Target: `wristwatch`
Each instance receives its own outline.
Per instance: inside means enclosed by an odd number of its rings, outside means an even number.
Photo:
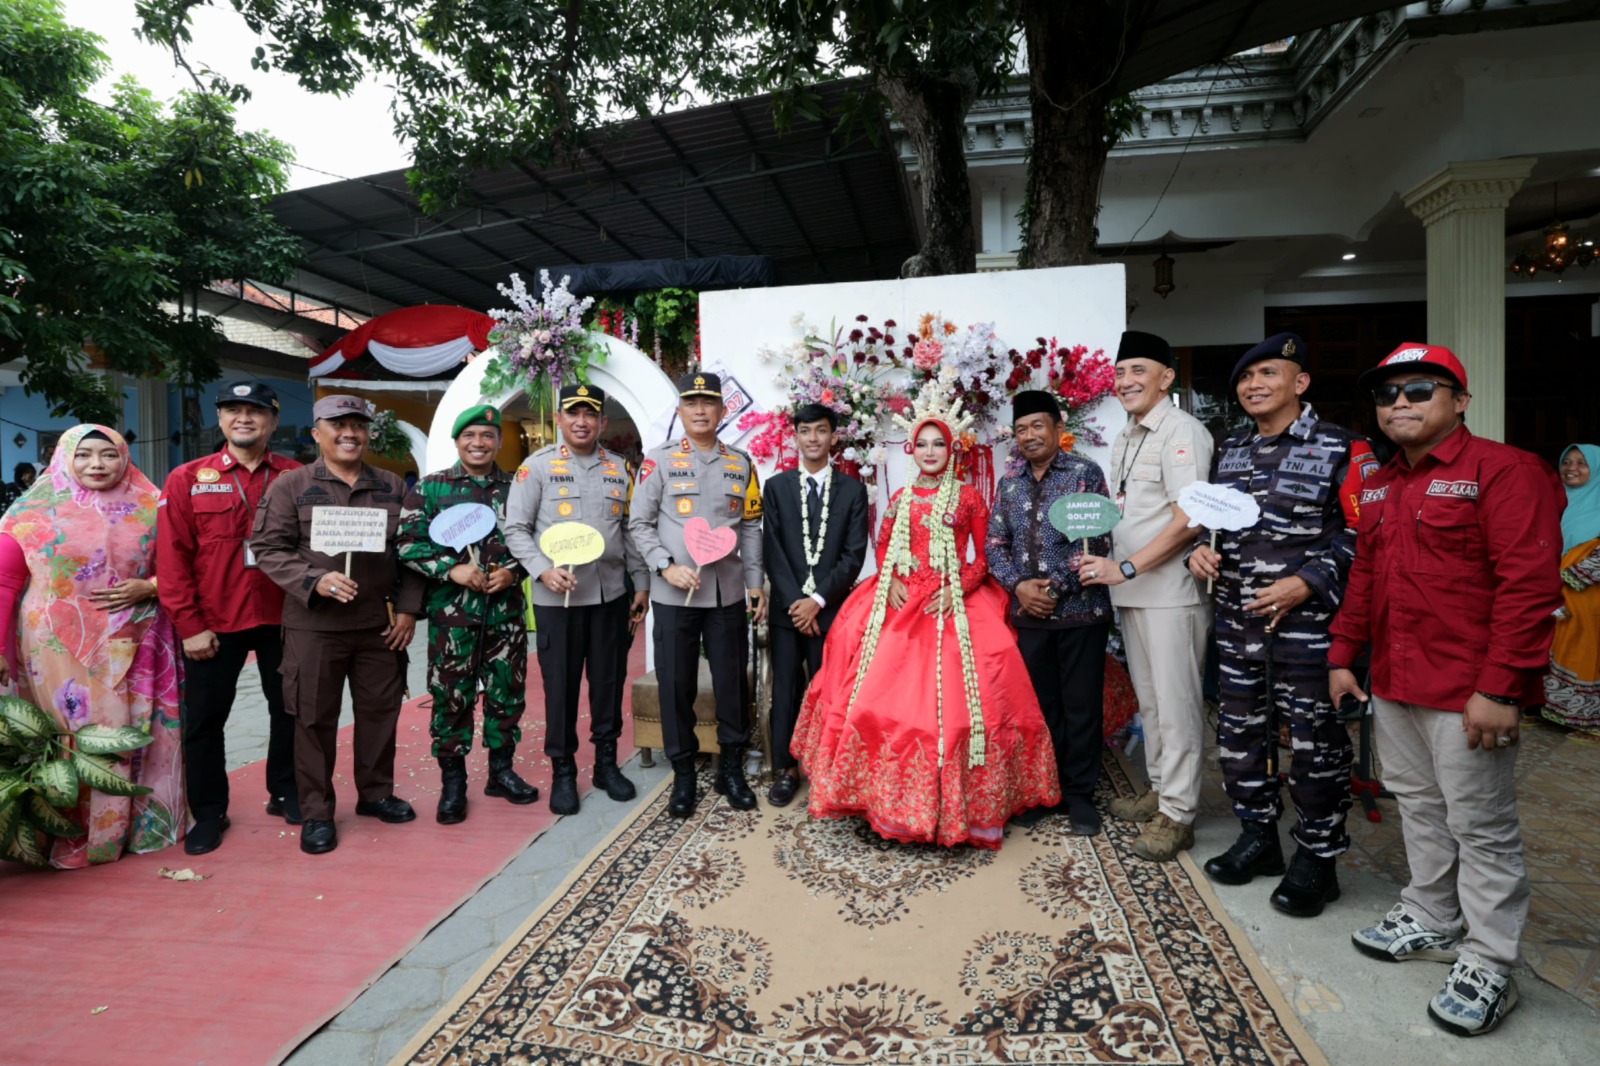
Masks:
[[[674,564],[672,557],[668,556],[665,560],[657,565],[656,568],[657,573],[663,573]]]
[[[1060,595],[1058,590],[1052,585],[1048,585],[1044,593],[1053,601],[1059,601]]]
[[[1120,569],[1125,579],[1130,580],[1134,579],[1137,575],[1138,571],[1134,564],[1130,561],[1123,561],[1120,565]]]

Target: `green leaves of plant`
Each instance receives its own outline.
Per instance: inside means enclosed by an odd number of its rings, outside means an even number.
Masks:
[[[120,796],[135,796],[147,794],[152,790],[148,787],[134,784],[117,773],[114,762],[109,757],[86,754],[80,751],[72,755],[73,765],[81,782],[107,795]]]
[[[21,805],[27,822],[41,832],[54,836],[73,838],[81,837],[87,834],[86,828],[79,826],[56,809],[42,796],[36,792],[29,792]]]
[[[93,755],[120,754],[148,746],[154,740],[148,733],[135,727],[128,726],[114,727],[96,724],[88,724],[79,728],[74,735],[75,749],[81,753]]]
[[[78,775],[69,756],[37,762],[30,770],[31,782],[55,808],[68,808],[76,803],[80,789]]]
[[[15,696],[0,696],[0,718],[6,722],[6,732],[22,746],[30,750],[39,750],[56,732],[55,723],[51,716],[25,700]]]

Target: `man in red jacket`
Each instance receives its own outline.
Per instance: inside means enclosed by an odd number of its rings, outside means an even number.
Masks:
[[[263,383],[246,381],[223,384],[215,396],[219,427],[227,443],[223,450],[178,467],[168,477],[158,507],[158,595],[182,639],[186,660],[183,724],[187,793],[195,823],[185,839],[188,854],[204,854],[218,847],[228,823],[229,787],[225,763],[224,730],[235,698],[239,676],[249,654],[254,651],[270,718],[266,768],[269,812],[297,826],[301,822],[294,768],[294,722],[284,711],[280,674],[283,591],[258,569],[246,543],[266,487],[281,473],[301,465],[271,452],[268,444],[278,425],[280,404],[273,389]]]
[[[1331,628],[1330,693],[1335,705],[1348,696],[1368,700],[1351,669],[1362,650],[1370,645],[1372,706],[1385,783],[1398,799],[1411,879],[1384,920],[1352,935],[1358,950],[1385,961],[1451,961],[1454,969],[1428,1009],[1437,1024],[1461,1036],[1491,1031],[1518,1002],[1510,972],[1518,964],[1529,895],[1515,796],[1515,761],[1521,708],[1540,702],[1557,607],[1561,607],[1561,487],[1548,467],[1530,453],[1471,435],[1464,422],[1470,399],[1466,371],[1451,351],[1435,346],[1406,343],[1359,379],[1372,392],[1382,430],[1401,450],[1362,486],[1357,551],[1343,605]]]

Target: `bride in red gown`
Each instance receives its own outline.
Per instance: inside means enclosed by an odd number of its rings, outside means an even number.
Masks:
[[[880,836],[900,841],[1000,848],[1005,823],[1015,812],[1060,802],[1052,742],[1006,615],[1007,596],[989,576],[982,548],[990,514],[979,494],[956,479],[951,461],[952,428],[946,420],[924,416],[911,427],[916,480],[892,499],[876,544],[879,573],[853,591],[828,632],[821,669],[808,687],[791,747],[810,780],[809,812],[816,817],[864,816]]]

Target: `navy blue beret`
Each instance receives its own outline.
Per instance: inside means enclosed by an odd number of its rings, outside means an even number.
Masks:
[[[1294,333],[1284,332],[1270,337],[1251,348],[1236,362],[1230,377],[1230,386],[1235,386],[1245,369],[1257,362],[1273,359],[1284,359],[1294,362],[1304,370],[1307,347],[1303,339]]]

